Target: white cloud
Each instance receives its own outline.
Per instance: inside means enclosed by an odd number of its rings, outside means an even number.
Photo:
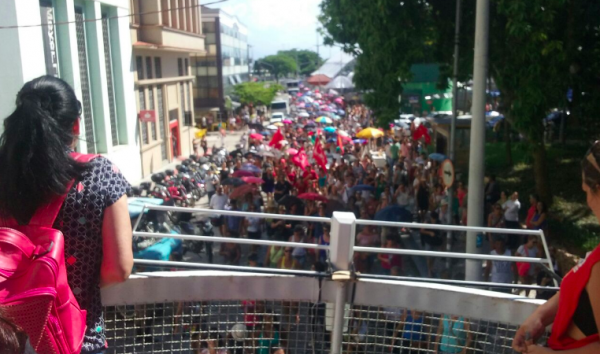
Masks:
[[[212,6],[221,8],[230,14],[238,17],[240,21],[248,27],[249,33],[249,42],[253,47],[254,58],[258,58],[275,53],[279,50],[294,48],[316,50],[317,40],[316,30],[318,26],[317,16],[320,12],[319,5],[322,0],[229,0],[225,3]],[[339,57],[340,50],[336,48],[330,48],[321,46],[320,51],[322,57],[326,58],[330,56]],[[322,39],[319,37],[319,45],[322,45]]]

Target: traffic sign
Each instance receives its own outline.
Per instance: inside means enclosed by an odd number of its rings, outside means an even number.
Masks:
[[[454,182],[455,178],[455,172],[453,164],[451,160],[447,159],[442,162],[441,167],[442,180],[446,188],[447,187],[448,188],[452,186]]]

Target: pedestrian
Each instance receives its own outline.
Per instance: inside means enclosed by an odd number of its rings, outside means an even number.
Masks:
[[[245,217],[245,228],[247,232],[247,238],[254,240],[260,240],[261,238],[262,223],[262,219],[254,215],[250,215]],[[248,212],[255,213],[257,212],[255,204],[250,204]],[[250,252],[253,253],[257,252],[259,246],[254,244],[250,246]]]
[[[531,220],[532,220],[537,211],[537,206],[539,199],[538,195],[533,194],[529,196],[530,207],[527,214],[526,221],[526,227],[529,229],[534,229],[532,223],[531,225]]]
[[[468,320],[461,316],[455,316],[443,315],[439,321],[437,334],[435,338],[434,353],[447,353],[451,354],[466,353],[470,346],[472,339],[472,334],[470,330],[470,324]]]
[[[515,191],[510,197],[502,206],[504,213],[504,221],[506,228],[511,229],[519,229],[522,227],[519,223],[519,212],[521,205],[518,199],[518,192]],[[520,242],[520,235],[509,235],[508,240],[507,246],[511,249],[515,249],[519,246]]]
[[[403,312],[401,317],[396,326],[392,340],[391,346],[392,348],[391,352],[400,354],[415,354],[422,353],[421,349],[426,350],[428,342],[428,337],[424,328],[425,316],[423,312],[412,310],[408,310]],[[401,333],[400,340],[401,347],[395,346],[396,340]]]
[[[547,207],[543,201],[538,201],[536,207],[536,211],[530,222],[532,229],[537,230],[543,230],[546,235],[547,233]]]
[[[88,327],[83,338],[82,351],[88,353],[103,351],[107,348],[100,288],[127,281],[133,267],[132,232],[128,210],[127,194],[130,189],[130,185],[117,167],[103,156],[78,156],[83,162],[78,162],[71,153],[76,149],[79,136],[82,108],[72,87],[64,81],[53,76],[42,76],[24,84],[17,95],[14,110],[3,122],[3,131],[0,141],[0,188],[0,217],[3,226],[12,226],[7,220],[12,220],[21,225],[28,225],[34,215],[49,203],[65,196],[56,216],[48,223],[64,235],[64,259],[70,260],[66,266],[67,277],[75,300],[58,310],[73,314],[78,302],[83,312],[87,311],[87,318],[74,318],[73,322],[82,321],[72,328]],[[3,247],[3,266],[7,266],[7,258],[19,265],[16,255],[8,255]],[[0,347],[0,351],[10,348],[11,344]],[[39,215],[50,216],[48,211]],[[70,296],[63,293],[60,298]],[[24,343],[18,343],[21,350]]]
[[[515,274],[515,266],[513,262],[505,261],[491,261],[487,260],[485,268],[485,281],[490,281],[494,283],[499,283],[510,284],[513,282]],[[504,238],[500,236],[493,237],[493,250],[489,253],[493,256],[512,256],[511,250],[506,248],[506,243]],[[508,287],[493,287],[489,290],[501,292],[511,293],[512,289]]]
[[[487,222],[487,226],[491,228],[505,228],[504,213],[502,207],[499,203],[495,203],[492,208],[492,212],[488,215]],[[493,240],[494,236],[500,234],[492,233],[488,233],[488,240],[490,245],[494,244]]]
[[[440,230],[424,228],[420,230],[421,243],[425,250],[430,251],[439,251],[444,243],[443,235],[442,237]],[[427,257],[428,277],[433,278],[436,272],[434,270],[434,259]],[[432,212],[427,223],[434,225],[439,224],[439,217],[436,212]]]
[[[212,195],[209,204],[209,208],[215,210],[225,210],[225,207],[228,201],[228,196],[223,193],[223,185],[218,185],[216,190],[216,194]],[[215,215],[211,219],[212,225],[218,228],[222,236],[226,235],[224,221],[224,216],[219,214],[212,214]]]
[[[538,241],[538,236],[534,235],[529,235],[526,243],[520,246],[515,253],[515,256],[520,257],[538,258],[538,249],[537,245]],[[518,262],[517,266],[520,284],[530,285],[534,283],[534,276],[537,270],[534,263],[524,262]],[[529,294],[529,289],[524,291],[527,297]]]
[[[381,264],[382,269],[384,275],[400,275],[402,267],[402,259],[400,255],[396,254],[392,254],[378,253],[377,257]],[[399,238],[397,234],[387,235],[386,242],[384,247],[390,249],[396,249],[400,248],[399,243]]]
[[[218,178],[214,173],[213,168],[208,168],[206,176],[204,180],[205,188],[207,193],[209,204],[212,197],[216,192],[217,186],[219,184],[219,180]]]
[[[292,255],[298,268],[298,269],[302,269],[306,264],[307,256],[307,252],[306,248],[300,247],[294,247],[293,250]],[[289,242],[301,243],[305,243],[305,231],[303,226],[299,225],[295,225],[293,231],[293,235],[289,238]]]

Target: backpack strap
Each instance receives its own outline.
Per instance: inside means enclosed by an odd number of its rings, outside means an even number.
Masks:
[[[68,183],[65,194],[55,198],[48,204],[39,208],[34,214],[30,220],[29,225],[47,227],[52,227],[69,192],[75,183],[74,179]],[[82,163],[87,163],[100,155],[94,154],[83,154],[72,152],[71,155],[75,161]]]

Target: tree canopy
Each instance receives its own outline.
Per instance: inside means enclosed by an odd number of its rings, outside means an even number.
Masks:
[[[244,104],[265,105],[269,105],[275,97],[278,91],[283,89],[282,85],[272,84],[267,84],[259,82],[245,82],[235,85],[233,89],[234,94],[239,97],[240,103]]]
[[[490,0],[489,74],[500,89],[503,109],[510,122],[529,142],[534,160],[534,170],[538,192],[546,200],[551,200],[546,181],[546,161],[543,140],[543,119],[550,109],[567,107],[567,90],[573,89],[573,104],[579,104],[581,114],[600,112],[600,65],[597,59],[600,52],[600,4],[594,0],[530,0],[526,1]],[[365,100],[383,123],[398,117],[398,96],[402,91],[402,82],[410,77],[409,69],[412,64],[434,62],[441,64],[444,85],[449,77],[453,58],[455,1],[441,0],[376,0],[324,0],[321,4],[320,20],[324,31],[326,44],[340,43],[345,51],[357,55],[355,82],[360,89],[366,90]],[[472,73],[474,38],[475,0],[463,0],[461,28],[461,46],[459,79],[466,80]]]
[[[315,52],[310,50],[291,49],[291,50],[278,51],[278,55],[285,55],[291,58],[296,62],[298,66],[298,70],[301,75],[309,75],[313,72],[317,70],[324,62],[322,58]]]
[[[296,72],[297,67],[295,60],[290,57],[286,55],[277,54],[268,56],[257,61],[255,67],[258,66],[259,68],[268,70],[271,74],[275,76],[276,80],[278,81],[280,77]]]

